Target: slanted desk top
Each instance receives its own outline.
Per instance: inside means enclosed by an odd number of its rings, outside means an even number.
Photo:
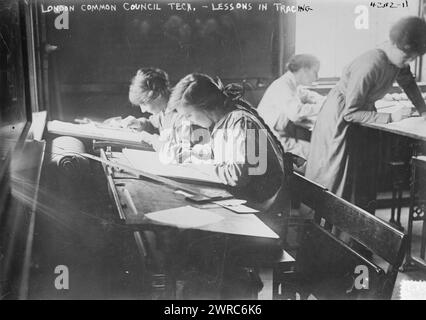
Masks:
[[[123,172],[111,172],[106,169],[107,175],[110,175],[110,188],[114,196],[117,208],[126,224],[150,227],[160,227],[156,223],[144,218],[144,214],[167,209],[181,207],[189,205],[203,209],[203,205],[196,205],[186,200],[184,196],[165,186],[152,181],[146,180],[136,179]],[[207,210],[223,217],[221,221],[206,225],[196,228],[200,230],[228,234],[278,239],[279,237],[274,231],[255,215],[251,214],[238,214],[220,206],[214,207],[210,206]],[[114,152],[106,157],[112,161],[119,161],[126,164],[126,160],[121,152]]]
[[[388,132],[395,134],[404,136],[418,140],[426,141],[426,121],[421,117],[413,117],[411,118],[405,119],[401,121],[387,124],[367,123],[362,123],[361,126],[371,128]]]
[[[152,150],[152,146],[145,142],[141,141],[141,137],[140,133],[131,131],[126,129],[100,128],[90,124],[78,124],[55,120],[47,122],[47,129],[50,134],[65,135],[82,138],[93,139],[112,142],[132,147],[134,146],[148,150]]]
[[[426,141],[426,120],[423,119],[423,117],[415,116],[402,120],[402,121],[385,124],[371,123],[360,123],[361,126],[375,129],[399,135],[408,137],[413,139]],[[379,101],[376,105],[378,112],[391,113],[396,111],[402,108],[409,106],[408,102],[386,101],[388,102]]]

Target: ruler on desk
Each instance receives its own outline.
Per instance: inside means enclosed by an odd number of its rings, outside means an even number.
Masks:
[[[78,153],[79,155],[84,157],[104,164],[112,168],[117,168],[125,171],[138,177],[147,178],[165,185],[173,189],[185,191],[193,195],[192,197],[188,197],[189,200],[197,202],[212,201],[227,199],[234,197],[230,193],[225,190],[217,188],[217,190],[212,188],[208,190],[205,188],[202,190],[187,185],[168,178],[148,173],[138,169],[136,169],[128,165],[106,159],[99,157],[86,153]]]

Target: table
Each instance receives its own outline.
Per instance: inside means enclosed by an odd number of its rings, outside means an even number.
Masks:
[[[414,156],[418,154],[418,146],[419,142],[426,142],[426,121],[421,117],[412,117],[398,122],[386,124],[366,123],[361,124],[361,126],[388,133],[413,139],[415,142],[410,145],[410,157]],[[406,269],[414,265],[422,267],[426,267],[426,263],[423,261],[416,258],[412,257],[411,251],[412,229],[409,221],[408,238],[409,238],[408,242],[406,258],[404,269]],[[423,220],[424,212],[421,214],[414,217],[412,208],[410,208],[409,219],[411,221],[419,221]],[[414,184],[413,180],[410,184]],[[412,203],[409,207],[413,207]],[[422,211],[422,208],[418,209]]]
[[[383,131],[403,136],[417,140],[426,141],[426,121],[421,117],[410,117],[412,118],[405,119],[399,122],[391,123],[387,124],[369,123],[362,123],[361,126]]]
[[[145,257],[149,255],[149,249],[144,238],[144,231],[162,232],[167,233],[168,241],[170,245],[166,252],[171,255],[166,259],[166,273],[175,283],[177,270],[172,266],[180,265],[176,261],[177,239],[182,231],[172,226],[165,226],[143,218],[145,213],[190,205],[219,214],[223,219],[218,222],[198,227],[196,232],[221,237],[231,242],[237,238],[241,241],[252,239],[263,239],[276,244],[279,239],[279,230],[269,226],[256,215],[248,214],[237,214],[221,206],[205,209],[203,204],[191,204],[183,195],[168,187],[146,179],[138,179],[125,172],[115,170],[107,165],[103,164],[110,192],[121,220],[126,225],[134,227],[134,235],[140,254]],[[100,149],[101,157],[112,162],[128,163],[121,152],[111,152]],[[172,297],[176,297],[176,288],[170,287]],[[289,254],[283,251],[288,258]]]
[[[185,196],[165,186],[146,180],[136,179],[124,172],[117,172],[109,169],[105,166],[107,176],[111,177],[114,184],[110,186],[115,195],[114,199],[120,208],[118,211],[122,220],[127,224],[156,226],[155,222],[145,220],[142,214],[167,209],[190,205],[204,210],[205,204],[195,204],[186,200]],[[250,214],[241,214],[235,213],[228,209],[218,205],[214,207],[209,206],[206,210],[213,212],[225,218],[217,223],[200,227],[199,230],[239,235],[278,239],[278,235],[260,219],[256,215]],[[114,161],[129,165],[121,152],[112,152],[108,154],[102,151],[107,160]],[[187,184],[195,188],[199,184]]]

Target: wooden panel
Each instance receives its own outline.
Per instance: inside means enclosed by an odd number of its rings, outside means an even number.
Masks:
[[[317,298],[324,299],[354,299],[379,298],[381,287],[382,276],[385,274],[383,270],[363,257],[339,240],[317,225],[310,223],[305,234],[303,243],[296,258],[296,269],[299,274],[300,279],[309,287]],[[369,271],[369,289],[358,290],[354,286],[354,281],[356,277],[355,268],[360,265],[367,267]]]
[[[390,226],[390,225],[371,214],[340,198],[329,192],[326,192],[319,210],[316,213],[325,219],[329,223],[350,234],[351,237],[363,244],[388,262],[394,264],[401,260],[403,254],[402,250],[405,242],[405,237],[403,233]]]
[[[292,195],[293,201],[300,201],[311,208],[314,209],[319,207],[323,200],[323,196],[324,196],[323,192],[327,190],[326,188],[320,185],[313,182],[297,173],[294,172],[290,179],[290,188]]]
[[[348,233],[356,240],[360,242],[372,250],[391,264],[397,263],[401,258],[402,253],[398,250],[404,246],[405,239],[404,234],[389,225],[375,216],[336,196],[321,186],[312,182],[298,174],[294,174],[291,181],[291,188],[299,200],[314,210],[317,222],[322,217],[329,223]]]

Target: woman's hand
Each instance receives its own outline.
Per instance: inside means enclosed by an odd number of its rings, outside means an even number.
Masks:
[[[152,136],[154,136],[146,132],[142,132],[138,135],[140,139],[140,140],[150,144],[152,144]]]
[[[111,117],[113,118],[109,118],[102,122],[102,126],[104,126],[114,128],[122,128],[122,124],[120,123],[124,120],[120,117]],[[92,121],[86,118],[82,119],[85,120],[89,121],[89,123],[93,123]]]
[[[141,140],[151,145],[155,151],[160,152],[164,144],[164,142],[160,140],[160,136],[157,134],[151,134],[147,132],[144,131],[138,134]]]
[[[412,109],[410,108],[405,108],[405,107],[398,110],[396,111],[391,114],[391,122],[397,122],[410,117],[412,113]]]
[[[148,120],[146,118],[142,118],[138,119],[132,116],[129,116],[124,119],[121,122],[122,127],[125,128],[133,129],[137,131],[143,131],[146,129]]]

